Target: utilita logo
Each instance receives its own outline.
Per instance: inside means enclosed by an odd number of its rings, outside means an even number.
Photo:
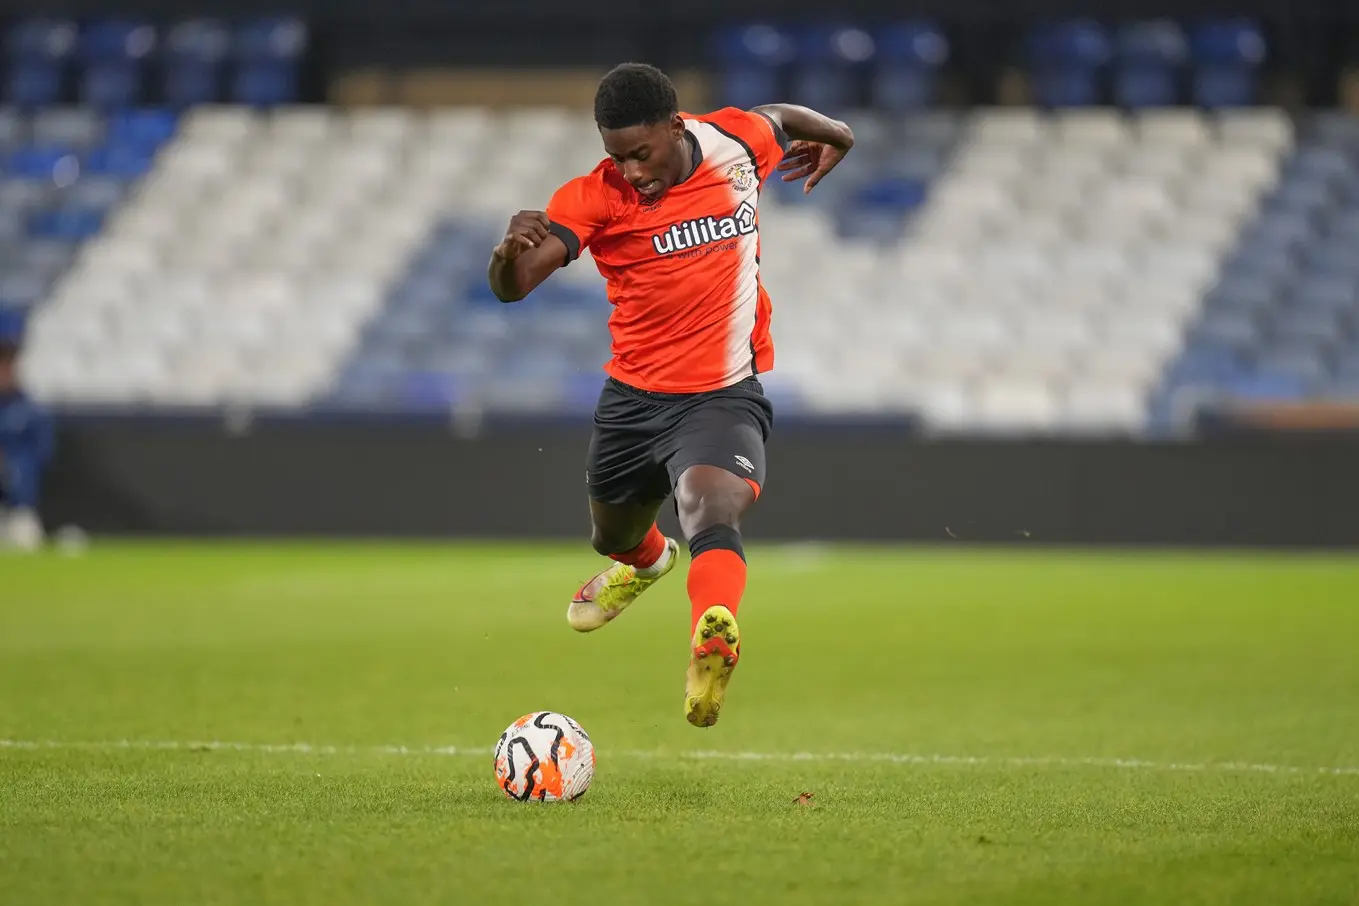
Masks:
[[[665,255],[688,251],[729,240],[755,232],[755,208],[748,202],[742,202],[733,215],[720,218],[710,216],[672,224],[665,232],[651,235],[653,246],[658,255]]]

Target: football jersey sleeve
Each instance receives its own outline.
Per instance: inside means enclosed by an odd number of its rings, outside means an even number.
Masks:
[[[547,207],[546,213],[550,222],[550,232],[557,236],[568,247],[567,264],[579,257],[582,250],[587,248],[608,220],[608,203],[600,181],[595,174],[574,178],[560,187],[553,195]]]
[[[784,131],[775,121],[761,113],[730,107],[717,111],[713,117],[714,124],[725,130],[745,144],[755,159],[759,179],[762,184],[782,159],[789,143],[788,137]]]

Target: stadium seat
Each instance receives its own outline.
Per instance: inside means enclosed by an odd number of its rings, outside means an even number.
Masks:
[[[1243,107],[1254,103],[1258,92],[1259,69],[1266,57],[1266,44],[1258,25],[1247,20],[1219,20],[1199,23],[1190,31],[1190,45],[1194,66],[1192,95],[1195,103],[1206,108]]]
[[[781,95],[786,81],[787,66],[797,57],[796,39],[785,29],[769,22],[719,27],[713,32],[711,50],[712,58],[717,70],[716,96],[719,106],[736,106],[744,109],[766,103]]]
[[[922,110],[932,105],[936,99],[939,74],[950,58],[950,44],[944,32],[935,23],[924,21],[905,21],[882,26],[873,33],[877,54],[877,62],[872,74],[871,98],[877,109],[901,113]]]
[[[1028,59],[1037,104],[1054,108],[1092,106],[1100,103],[1103,97],[1101,81],[1112,57],[1112,43],[1106,28],[1095,21],[1079,19],[1034,26],[1028,38]]]
[[[813,24],[802,26],[793,36],[796,57],[792,75],[790,98],[795,102],[823,110],[833,115],[844,115],[849,109],[861,106],[861,84],[875,57],[876,47],[873,37],[860,27]]]
[[[1127,22],[1118,29],[1115,40],[1114,103],[1125,108],[1168,107],[1176,104],[1180,95],[1179,87],[1182,69],[1188,57],[1187,40],[1179,24],[1172,21]]]
[[[164,58],[163,93],[167,103],[175,109],[183,109],[192,105],[217,103],[223,99],[224,71],[232,49],[232,36],[229,28],[223,21],[212,19],[197,19],[176,23],[166,33],[164,41]]]

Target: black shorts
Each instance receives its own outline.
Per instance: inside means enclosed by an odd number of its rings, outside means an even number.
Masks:
[[[724,389],[694,394],[662,394],[638,389],[608,378],[597,403],[587,461],[587,484],[590,497],[605,503],[661,502],[671,493],[684,471],[697,464],[721,467],[752,483],[758,495],[766,479],[765,445],[773,425],[773,411],[760,383],[754,376]]]

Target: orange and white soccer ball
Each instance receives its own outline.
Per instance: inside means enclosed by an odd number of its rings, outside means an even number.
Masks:
[[[589,736],[577,722],[562,713],[539,711],[523,715],[505,730],[495,748],[495,771],[497,784],[510,798],[521,801],[572,801],[584,795],[592,780],[595,766],[595,751]]]

